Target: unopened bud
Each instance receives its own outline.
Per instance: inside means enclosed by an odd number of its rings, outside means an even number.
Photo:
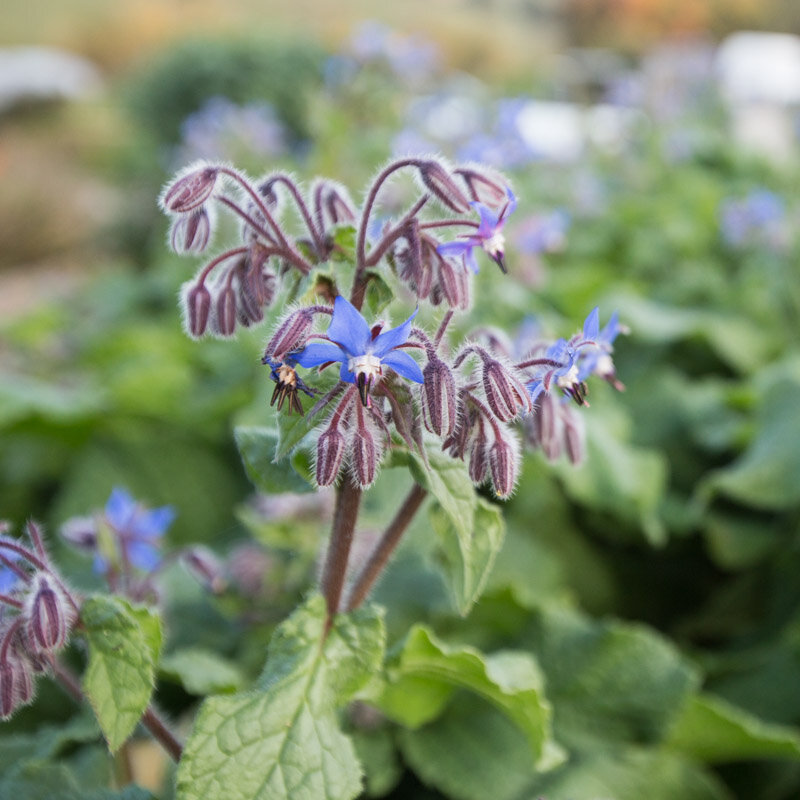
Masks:
[[[472,165],[455,169],[454,174],[459,175],[466,185],[470,196],[475,201],[483,202],[491,206],[503,205],[507,198],[507,186],[499,176],[486,168]]]
[[[495,440],[489,451],[489,461],[493,487],[496,495],[501,498],[507,497],[513,492],[517,477],[519,457],[516,441],[510,431],[503,431],[501,435],[496,435]]]
[[[61,649],[67,641],[72,619],[68,602],[60,588],[56,586],[46,574],[40,572],[37,577],[37,591],[32,596],[27,613],[28,618],[27,627],[29,639],[35,648],[41,651],[49,651]]]
[[[0,719],[4,720],[9,718],[18,708],[30,702],[33,698],[34,690],[32,673],[25,659],[9,651],[4,661],[0,661]]]
[[[475,429],[474,435],[469,448],[468,469],[471,480],[477,485],[483,483],[486,478],[488,467],[489,446],[485,432],[483,422],[479,421]]]
[[[76,517],[68,520],[64,523],[61,529],[61,535],[68,542],[81,550],[94,551],[97,546],[97,523],[94,517]]]
[[[583,421],[579,414],[575,412],[573,408],[565,405],[562,410],[562,415],[564,438],[564,442],[568,458],[573,465],[578,465],[583,462],[585,455],[585,431],[583,425]]]
[[[293,312],[280,323],[268,344],[264,353],[277,361],[283,361],[290,352],[303,348],[312,329],[314,316],[313,311],[308,307],[303,307]]]
[[[419,166],[420,176],[425,187],[439,200],[453,212],[465,212],[469,210],[469,201],[449,172],[440,162],[432,160],[422,162]]]
[[[216,327],[219,334],[223,336],[231,336],[235,332],[237,313],[236,296],[232,286],[225,285],[218,296],[216,302]]]
[[[209,199],[215,188],[219,170],[215,167],[206,166],[186,172],[168,188],[162,197],[161,202],[162,207],[168,212],[181,214],[189,212],[200,207]]]
[[[431,354],[428,362],[423,370],[423,384],[421,390],[421,402],[423,421],[426,428],[440,437],[448,437],[453,432],[456,421],[456,388],[455,381],[452,371],[445,362],[438,358],[435,354]]]
[[[237,301],[238,317],[239,321],[243,326],[247,327],[254,323],[261,322],[264,318],[264,313],[262,308],[256,300],[249,287],[249,283],[244,276],[237,283]]]
[[[488,404],[497,418],[505,423],[522,413],[531,412],[531,403],[529,394],[523,383],[507,368],[498,360],[484,357],[482,380],[484,390]]]
[[[186,568],[199,583],[214,594],[220,594],[225,588],[222,565],[215,555],[208,548],[201,546],[193,546],[182,553],[181,559]]]
[[[369,428],[361,419],[353,435],[351,446],[351,460],[354,478],[363,489],[371,486],[375,479],[379,460],[379,449],[375,437]]]
[[[319,189],[321,196],[321,207],[327,215],[331,225],[336,225],[351,222],[356,219],[356,211],[346,189],[338,184],[330,181],[326,181]]]
[[[204,334],[208,326],[211,307],[211,294],[203,282],[196,284],[192,282],[184,283],[183,303],[185,323],[187,331],[192,337],[199,338]]]
[[[469,279],[466,269],[459,265],[454,264],[452,260],[439,256],[437,263],[438,267],[438,285],[443,296],[450,307],[458,309],[466,309],[469,305]]]
[[[316,481],[319,486],[327,486],[332,484],[337,478],[343,459],[346,443],[344,435],[340,432],[337,424],[332,424],[319,437],[316,450],[316,466],[315,471]]]
[[[186,215],[181,215],[173,221],[170,232],[170,245],[177,254],[200,253],[205,250],[210,240],[211,232],[211,221],[207,210],[201,207]]]

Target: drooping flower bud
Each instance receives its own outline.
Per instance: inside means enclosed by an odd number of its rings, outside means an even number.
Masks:
[[[457,167],[453,172],[460,177],[467,186],[470,197],[475,201],[486,203],[491,206],[502,204],[505,200],[507,192],[507,186],[497,174],[483,166],[471,165]]]
[[[489,464],[489,443],[484,424],[482,419],[478,416],[477,423],[474,427],[471,441],[469,445],[468,469],[471,480],[477,485],[485,482]]]
[[[181,560],[191,575],[197,579],[199,583],[214,594],[218,594],[224,591],[226,585],[223,575],[223,568],[219,560],[208,548],[197,545],[186,549],[181,556]]]
[[[201,207],[189,213],[178,217],[173,221],[170,232],[170,245],[177,254],[200,253],[205,250],[210,240],[212,227],[210,217],[206,208]]]
[[[363,489],[371,486],[375,479],[380,458],[380,445],[374,432],[364,417],[362,409],[358,407],[357,423],[350,444],[350,460],[354,479]]]
[[[337,422],[332,422],[327,429],[322,432],[317,442],[315,474],[318,486],[327,486],[333,484],[339,473],[342,463],[346,445],[345,437],[340,430]]]
[[[563,434],[565,447],[568,458],[573,465],[578,465],[583,462],[585,455],[585,432],[582,418],[571,406],[562,406],[562,412]]]
[[[8,652],[5,659],[0,662],[0,720],[8,719],[18,708],[32,701],[34,694],[34,683],[31,669],[26,659],[12,652]]]
[[[515,486],[518,473],[519,457],[518,444],[510,429],[500,429],[500,433],[495,432],[495,440],[489,451],[489,463],[494,491],[499,498],[507,498],[513,491]]]
[[[216,300],[216,328],[218,333],[223,336],[232,336],[235,332],[237,313],[236,295],[232,286],[226,284],[222,288]]]
[[[199,338],[204,334],[208,326],[212,300],[211,295],[204,283],[187,282],[183,287],[182,300],[186,330],[194,338]]]
[[[469,287],[469,277],[465,269],[438,254],[437,267],[438,286],[449,307],[457,309],[465,309],[469,307],[470,300]]]
[[[61,535],[68,542],[79,549],[92,552],[97,548],[97,520],[93,517],[76,517],[68,520],[61,526]]]
[[[265,350],[265,357],[269,356],[277,361],[283,361],[290,352],[302,349],[305,346],[313,325],[314,315],[312,307],[303,307],[289,314],[277,327]]]
[[[441,437],[449,437],[455,428],[456,418],[456,405],[457,395],[455,381],[452,371],[446,363],[432,352],[423,371],[424,382],[421,389],[421,403],[423,422],[427,430]]]
[[[218,167],[208,166],[204,166],[197,168],[191,169],[182,174],[162,195],[161,204],[166,212],[183,214],[192,211],[202,206],[212,194],[215,188],[219,172]]]
[[[531,409],[531,403],[529,394],[522,381],[517,378],[510,369],[505,366],[499,361],[482,354],[483,359],[482,382],[487,401],[492,411],[499,420],[507,422],[513,419],[521,413],[528,413]]]
[[[248,327],[253,324],[261,322],[264,318],[263,308],[256,300],[253,293],[251,292],[249,283],[246,279],[246,274],[242,274],[236,282],[236,295],[237,319],[244,327]]]
[[[330,225],[337,225],[352,222],[356,217],[355,208],[345,187],[333,181],[326,180],[313,189],[314,195],[319,198],[318,205],[320,211],[326,215]]]
[[[443,164],[435,160],[426,160],[419,164],[419,171],[422,182],[429,191],[450,210],[459,213],[469,211],[469,201],[448,170]]]
[[[60,588],[44,573],[38,573],[35,580],[36,590],[29,595],[30,599],[27,610],[27,627],[28,637],[35,649],[42,651],[59,650],[66,644],[73,617],[67,599]]]

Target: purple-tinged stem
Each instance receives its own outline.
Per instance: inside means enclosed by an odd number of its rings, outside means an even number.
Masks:
[[[437,331],[433,341],[434,348],[438,349],[440,343],[454,314],[454,310],[449,310],[443,318]]]
[[[427,494],[427,490],[418,484],[414,484],[364,566],[355,581],[348,597],[347,610],[351,611],[359,607],[366,598],[373,586],[385,567],[391,555],[401,539],[403,534],[419,509]]]
[[[0,603],[8,605],[18,609],[23,609],[23,603],[15,598],[5,594],[0,593]]]
[[[179,761],[184,747],[151,705],[145,711],[141,719],[142,723],[162,746],[175,762]],[[66,667],[55,658],[52,665],[54,674],[68,694],[78,703],[82,703],[86,699],[77,677]]]
[[[276,181],[283,183],[289,190],[297,206],[312,237],[318,255],[321,256],[324,251],[321,231],[323,226],[317,227],[312,219],[307,206],[305,202],[300,194],[296,185],[289,177],[283,174],[275,174],[269,182]]]
[[[429,195],[425,195],[415,203],[398,223],[389,231],[385,234],[383,238],[371,252],[366,260],[366,266],[371,267],[375,266],[388,249],[401,235],[406,224],[422,209],[429,199]]]
[[[332,625],[334,616],[338,612],[346,574],[347,566],[362,494],[362,489],[352,481],[349,470],[345,470],[341,484],[338,489],[332,529],[321,581],[321,589],[326,600],[328,617],[326,627],[326,632]]]
[[[223,195],[216,198],[216,199],[230,209],[234,213],[242,219],[257,233],[263,237],[270,245],[277,245],[276,239],[250,215],[239,206],[227,197]]]

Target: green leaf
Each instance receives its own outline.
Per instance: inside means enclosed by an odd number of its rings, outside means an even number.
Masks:
[[[83,678],[83,687],[96,714],[104,735],[112,752],[116,751],[131,734],[149,703],[154,684],[154,668],[160,636],[156,637],[153,615],[134,608],[122,598],[103,595],[92,595],[82,604],[81,615],[89,647],[89,662]],[[140,620],[145,621],[144,628]]]
[[[370,607],[338,618],[325,639],[326,615],[324,599],[315,594],[276,630],[269,647],[265,670],[255,690],[231,696],[217,696],[204,701],[177,772],[177,800],[309,800],[313,798],[345,800],[356,797],[361,789],[361,772],[352,743],[340,730],[335,711],[362,689],[380,668],[386,639],[382,613]]]
[[[472,530],[467,534],[455,526],[439,505],[432,506],[429,513],[431,524],[439,540],[441,551],[440,558],[445,576],[459,613],[464,617],[482,593],[504,539],[505,528],[501,511],[499,507],[481,498],[477,503],[474,515]]]
[[[332,237],[335,248],[330,258],[336,262],[343,261],[351,263],[355,263],[356,252],[357,230],[355,226],[349,225],[342,225],[335,229]]]
[[[411,630],[397,659],[388,669],[388,680],[377,703],[387,716],[414,729],[440,715],[456,687],[469,689],[492,703],[510,718],[526,736],[535,762],[549,755],[551,707],[544,694],[543,677],[535,660],[527,652],[503,651],[486,656],[472,647],[451,647],[438,640],[430,630],[418,624]]]
[[[719,493],[755,508],[770,511],[779,511],[795,507],[800,501],[800,483],[796,479],[800,471],[800,449],[797,445],[797,432],[800,428],[800,405],[786,400],[797,396],[800,386],[797,380],[787,379],[773,383],[758,412],[755,436],[743,455],[730,465],[711,474],[700,487],[700,496],[706,500]]]
[[[279,433],[268,428],[244,426],[237,426],[234,431],[235,440],[248,476],[259,491],[271,494],[287,492],[303,493],[313,491],[314,488],[289,465],[276,463],[276,451],[279,439]]]
[[[610,747],[620,743],[654,743],[662,739],[699,680],[696,672],[669,642],[645,627],[615,622],[598,623],[573,611],[561,609],[539,610],[534,616],[526,638],[546,675],[548,696],[553,704],[555,733],[558,740],[570,747],[591,750]]]
[[[700,694],[691,698],[676,721],[667,741],[669,747],[696,760],[713,763],[764,758],[775,758],[800,760],[800,729],[768,723],[721,698],[706,694]]]
[[[159,674],[179,682],[188,693],[196,695],[203,695],[234,692],[244,685],[244,676],[237,665],[223,658],[212,651],[201,648],[191,647],[176,651],[163,658],[159,666]]]
[[[428,454],[428,465],[419,456],[409,450],[407,457],[413,478],[434,496],[461,536],[469,538],[473,532],[477,497],[466,466],[463,461],[453,459],[441,451],[431,450]]]
[[[375,730],[370,728],[350,733],[359,760],[363,767],[365,774],[365,794],[370,797],[382,797],[389,793],[401,779],[403,772],[395,747],[392,732],[386,727]]]
[[[374,319],[391,303],[394,298],[394,294],[391,288],[379,271],[375,270],[367,270],[366,274],[369,279],[366,289],[364,303],[370,317]]]
[[[404,760],[425,783],[434,787],[450,798],[461,800],[518,800],[531,782],[536,771],[528,743],[519,729],[501,711],[478,697],[462,692],[438,719],[416,730],[404,729],[400,731],[398,739]]]

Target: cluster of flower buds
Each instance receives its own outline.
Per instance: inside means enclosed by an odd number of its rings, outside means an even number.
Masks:
[[[477,335],[460,344],[449,342],[446,334],[454,313],[470,306],[470,287],[480,250],[506,273],[504,227],[518,203],[506,179],[492,171],[473,165],[452,167],[438,158],[407,157],[389,163],[366,190],[364,204],[358,209],[340,184],[318,179],[305,194],[291,177],[277,172],[255,183],[229,166],[196,164],[180,174],[161,196],[161,207],[173,217],[173,247],[194,253],[208,245],[215,218],[210,206],[228,211],[242,221],[242,245],[217,255],[183,288],[182,303],[189,334],[230,335],[238,325],[259,321],[270,302],[298,295],[297,282],[328,261],[352,261],[352,270],[342,267],[341,276],[353,276],[349,302],[339,291],[339,271],[308,304],[290,307],[277,321],[262,358],[275,385],[271,403],[290,412],[304,413],[302,394],[315,400],[307,416],[317,426],[315,475],[318,486],[328,486],[345,477],[363,488],[373,484],[384,453],[399,442],[422,453],[427,430],[452,457],[464,460],[475,484],[490,480],[497,497],[512,494],[519,470],[520,438],[512,426],[524,417],[525,440],[554,458],[564,448],[575,462],[582,451],[581,429],[563,403],[565,397],[586,405],[586,378],[597,373],[619,388],[611,359],[612,343],[620,328],[615,316],[601,332],[596,309],[588,317],[581,333],[569,340],[531,343],[518,353],[491,342],[484,344]],[[396,327],[361,314],[369,283],[380,268],[391,270],[417,301],[448,307],[433,338],[415,323],[416,310]],[[413,172],[420,192],[406,209],[383,221],[375,235],[374,211],[388,178],[403,170]],[[338,379],[331,386],[325,370],[338,367]],[[203,222],[190,223],[188,216],[203,213]],[[289,206],[294,211],[284,224],[282,211]],[[347,236],[337,235],[344,225],[351,228]]]
[[[44,546],[41,530],[32,520],[26,525],[30,545],[5,535],[8,525],[0,524],[0,719],[9,718],[18,708],[34,700],[35,674],[48,668],[55,654],[67,644],[71,630],[77,618],[78,606],[75,599],[51,565]]]

